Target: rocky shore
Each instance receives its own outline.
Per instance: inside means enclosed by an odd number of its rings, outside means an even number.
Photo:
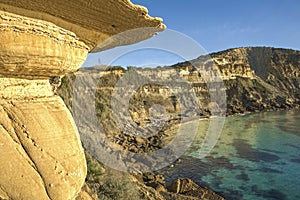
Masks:
[[[181,119],[187,116],[204,118],[212,115],[211,110],[214,105],[216,111],[222,107],[211,100],[209,91],[204,79],[195,66],[204,65],[209,61],[213,61],[223,82],[226,93],[226,115],[242,114],[252,112],[299,108],[300,100],[299,85],[300,81],[299,68],[300,52],[292,50],[261,47],[232,49],[212,54],[208,57],[203,56],[189,62],[179,63],[173,66],[156,69],[139,69],[133,68],[128,71],[120,67],[110,67],[104,70],[100,67],[84,69],[81,71],[63,78],[62,83],[57,92],[64,100],[67,106],[72,110],[72,96],[77,73],[87,73],[97,75],[101,74],[95,90],[96,94],[95,104],[98,119],[111,143],[126,151],[137,153],[153,152],[162,148],[171,140],[178,127],[176,124],[182,123]],[[129,114],[120,112],[122,117],[127,120],[127,128],[120,131],[118,123],[113,116],[112,98],[116,86],[122,92],[118,84],[125,74],[132,75],[129,84],[140,84],[139,80],[132,81],[134,72],[147,77],[164,77],[163,83],[168,84],[175,73],[181,80],[183,84],[171,85],[173,89],[150,81],[140,86],[130,97]],[[147,173],[136,177],[144,185],[149,186],[162,195],[162,199],[186,199],[182,195],[198,198],[204,198],[203,194],[209,194],[209,199],[221,199],[221,197],[208,190],[195,185],[191,180],[183,179],[166,186],[163,177],[151,173]],[[180,109],[179,101],[174,94],[174,90],[178,91],[184,91],[181,86],[186,82],[191,86],[199,103],[196,114],[190,115],[190,111],[195,104],[188,99],[183,99],[186,103],[185,107],[192,108],[188,111]],[[151,115],[161,116],[160,110],[155,110],[152,106],[160,104],[167,114],[168,120],[161,125],[159,123],[163,118],[154,119]],[[154,133],[151,137],[135,137],[131,133],[138,130],[140,132]],[[185,184],[193,189],[177,189]],[[154,128],[148,125],[155,122]],[[185,98],[185,94],[181,92],[181,97]],[[160,127],[159,131],[155,127]]]

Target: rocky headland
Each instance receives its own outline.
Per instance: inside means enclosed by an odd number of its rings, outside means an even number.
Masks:
[[[124,150],[136,153],[152,152],[162,148],[172,139],[173,134],[177,129],[177,125],[184,116],[189,116],[195,103],[185,97],[184,92],[178,93],[190,109],[182,110],[178,99],[173,91],[184,91],[182,87],[187,83],[191,86],[192,90],[196,97],[198,109],[192,114],[201,117],[209,117],[215,114],[211,112],[213,106],[215,111],[222,108],[217,102],[212,102],[206,80],[198,69],[206,65],[216,65],[214,69],[223,82],[223,86],[226,92],[226,116],[231,115],[274,110],[299,108],[300,102],[300,93],[299,86],[300,82],[299,73],[300,51],[262,47],[249,47],[232,49],[200,57],[192,61],[181,63],[168,67],[153,69],[145,69],[131,68],[127,71],[121,67],[100,67],[86,68],[62,78],[61,85],[56,92],[63,98],[68,108],[72,111],[72,98],[76,76],[87,73],[92,77],[99,76],[95,91],[95,104],[97,117],[111,143]],[[176,183],[165,184],[163,178],[151,173],[135,176],[143,186],[138,187],[140,192],[145,190],[144,185],[154,188],[158,192],[162,199],[177,199],[194,198],[190,194],[198,193],[202,195],[207,193],[196,187],[190,180],[177,180],[177,186],[175,187]],[[130,96],[128,113],[119,113],[128,124],[127,128],[121,130],[113,114],[114,110],[112,102],[116,88],[120,91],[128,89],[126,85],[119,84],[125,75],[128,79],[126,83],[131,84],[140,84],[134,93]],[[160,118],[155,119],[152,115],[161,116],[160,109],[155,110],[155,105],[161,105],[167,114],[168,118],[158,130],[149,128],[149,123],[159,123]],[[196,191],[179,193],[180,189],[174,189],[184,182],[192,187]],[[156,133],[149,137],[134,137],[131,133],[137,129],[141,132]],[[208,192],[212,195],[207,199],[222,198],[215,194]],[[174,77],[180,80],[178,84],[169,84],[170,82],[174,83]],[[146,77],[147,81],[140,81],[140,77]],[[122,98],[116,100],[122,105]],[[152,164],[160,162],[156,160]],[[90,184],[92,188],[96,185]],[[164,80],[159,82],[154,80]],[[200,198],[198,194],[195,198]]]

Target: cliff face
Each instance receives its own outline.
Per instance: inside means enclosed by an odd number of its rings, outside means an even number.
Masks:
[[[246,48],[232,49],[212,54],[208,56],[203,56],[189,62],[180,63],[173,66],[156,69],[134,69],[126,70],[118,68],[109,68],[105,70],[97,68],[91,68],[83,69],[79,72],[63,77],[62,83],[57,92],[64,100],[67,106],[72,110],[72,98],[74,82],[77,75],[88,74],[89,77],[99,77],[95,88],[95,103],[96,113],[100,125],[114,147],[137,153],[152,152],[162,148],[172,137],[172,132],[177,130],[175,124],[179,123],[182,117],[195,115],[202,116],[210,116],[212,107],[218,105],[211,101],[209,89],[202,74],[196,69],[196,63],[200,68],[208,64],[214,63],[216,67],[211,73],[219,73],[223,81],[227,96],[227,114],[230,115],[239,113],[265,111],[270,110],[298,108],[300,104],[299,93],[300,79],[299,75],[300,65],[300,52],[291,50],[258,47],[256,48]],[[122,128],[114,115],[116,111],[114,100],[118,102],[118,113],[126,123],[126,129]],[[151,137],[136,137],[130,134],[134,132],[154,133]],[[188,93],[194,93],[197,101],[196,103],[191,100]],[[124,99],[130,103],[123,114]],[[134,92],[131,92],[129,98],[125,95],[129,88],[134,88]],[[194,105],[198,105],[197,112],[192,112]],[[157,105],[163,106],[165,114],[162,111]],[[153,160],[153,166],[160,160]],[[121,95],[115,95],[116,89]],[[190,88],[185,85],[187,82]],[[157,126],[151,128],[153,124]],[[83,138],[86,133],[82,133]]]
[[[247,48],[249,62],[251,67],[255,72],[257,76],[270,85],[275,87],[282,91],[293,98],[299,98],[299,89],[300,77],[299,73],[300,55],[299,51],[282,49],[262,48]]]
[[[211,60],[213,60],[217,68],[226,88],[227,100],[227,112],[229,115],[237,113],[252,112],[267,110],[286,109],[299,107],[299,82],[300,84],[299,72],[300,52],[295,50],[281,49],[262,47],[245,48],[231,49],[224,51],[210,54]],[[192,64],[198,64],[208,59],[202,56],[197,59],[190,62],[180,63],[172,67],[177,67],[180,71],[184,70],[188,72],[184,76],[193,86],[195,92],[201,102],[209,102],[209,93],[200,74],[193,73],[193,69]],[[202,111],[209,111],[209,107],[202,104]]]
[[[210,55],[218,67],[220,71],[221,76],[223,80],[227,80],[234,79],[237,77],[254,78],[255,74],[251,65],[248,58],[248,53],[246,49],[242,48],[238,49],[234,49],[218,53],[215,53]]]
[[[299,107],[300,100],[299,96],[300,92],[299,88],[300,80],[299,74],[300,70],[300,52],[286,49],[279,49],[263,47],[256,47],[254,48],[235,49],[213,54],[212,55],[213,59],[220,58],[228,56],[232,58],[237,51],[241,51],[239,62],[244,61],[244,64],[240,66],[248,71],[247,76],[243,73],[235,76],[237,78],[233,79],[225,80],[225,84],[227,89],[228,109],[228,114],[267,110],[282,109],[287,109],[297,107]]]
[[[80,190],[86,173],[86,168],[84,154],[74,122],[71,115],[61,99],[53,93],[48,77],[54,75],[61,75],[74,70],[83,63],[88,52],[87,46],[81,42],[70,32],[50,23],[5,12],[0,10],[0,38],[1,43],[0,50],[0,80],[1,86],[0,107],[1,113],[0,117],[1,127],[0,131],[1,151],[0,160],[2,165],[0,175],[1,199],[73,199]]]
[[[214,63],[223,81],[227,96],[227,115],[249,112],[254,112],[281,109],[299,108],[300,100],[299,96],[300,92],[299,88],[300,52],[291,50],[258,47],[256,48],[244,48],[232,49],[221,52],[211,54],[210,57],[202,56],[189,62],[180,63],[170,67],[155,69],[132,69],[128,71],[120,69],[116,70],[100,71],[96,68],[92,69],[84,69],[79,73],[90,73],[96,75],[101,74],[96,90],[96,97],[95,102],[97,115],[100,123],[106,133],[113,134],[113,141],[127,149],[130,145],[131,141],[135,141],[134,137],[126,134],[136,130],[136,124],[141,130],[149,132],[149,123],[156,123],[154,118],[150,114],[160,116],[159,110],[152,109],[158,104],[162,106],[167,114],[169,122],[164,125],[161,130],[169,129],[171,124],[177,123],[181,116],[189,116],[194,105],[198,106],[196,110],[196,115],[203,116],[210,116],[212,107],[218,107],[217,102],[212,102],[207,84],[204,80],[203,75],[195,68],[196,64],[202,66],[209,62]],[[114,90],[122,91],[135,84],[139,84],[128,100],[129,102],[128,113],[121,114],[122,109],[118,110],[119,114],[123,116],[127,120],[128,124],[127,129],[120,130],[118,123],[113,115],[114,109],[111,101]],[[131,151],[152,151],[159,148],[163,145],[163,133],[159,134],[139,142],[135,147],[131,146]],[[69,107],[71,107],[72,82],[75,80],[76,74],[65,77],[63,83],[58,92],[62,96]],[[185,95],[187,82],[191,87],[188,92],[195,94],[197,102],[193,102],[188,95]],[[120,95],[117,101],[122,105],[124,96]],[[127,77],[127,82],[123,86],[119,84],[125,77]],[[184,103],[185,111],[179,103]],[[134,80],[140,77],[142,81]],[[159,142],[150,142],[154,140]],[[178,94],[181,100],[179,101]]]
[[[165,26],[162,22],[162,18],[152,17],[148,16],[148,10],[144,7],[132,4],[129,0],[91,0],[87,1],[83,0],[71,1],[47,0],[22,0],[20,1],[0,0],[0,10],[16,14],[22,16],[50,22],[66,30],[72,31],[73,35],[77,37],[88,46],[91,51],[99,51],[122,45],[132,44],[146,39],[151,37],[157,32],[164,30]]]
[[[61,98],[53,93],[56,86],[51,87],[49,80],[51,76],[55,83],[55,78],[77,70],[85,60],[88,52],[101,50],[113,47],[137,42],[151,37],[158,31],[162,31],[165,27],[160,18],[151,18],[144,7],[134,5],[128,0],[57,1],[53,0],[42,1],[38,0],[26,0],[14,1],[0,0],[0,151],[0,161],[1,165],[0,176],[0,199],[39,199],[43,200],[56,199],[68,200],[76,198],[84,183],[87,170],[84,153],[75,123],[70,113]],[[123,36],[115,36],[118,34],[135,28],[142,28],[143,31],[134,32],[136,36],[131,40]],[[83,192],[80,198],[88,194]]]

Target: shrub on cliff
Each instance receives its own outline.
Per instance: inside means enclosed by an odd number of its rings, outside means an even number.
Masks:
[[[129,199],[133,200],[137,200],[141,199],[135,185],[129,180],[128,176],[117,174],[109,174],[102,180],[104,184],[101,185],[98,192],[99,199],[110,200],[125,200]]]

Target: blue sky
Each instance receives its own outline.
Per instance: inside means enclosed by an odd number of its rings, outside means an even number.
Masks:
[[[158,16],[163,18],[165,23],[169,29],[177,31],[189,37],[200,45],[208,52],[215,52],[235,47],[250,46],[267,46],[289,48],[300,50],[300,1],[296,0],[254,0],[250,1],[242,0],[189,0],[185,1],[179,0],[132,0],[133,3],[143,5],[147,7],[151,16]],[[109,63],[104,59],[111,54],[116,54],[115,51],[120,51],[122,47],[88,56],[87,62],[83,66],[89,66],[99,64],[107,64],[127,66],[132,65],[142,66],[153,65],[167,65],[179,62],[189,58],[184,58],[171,52],[152,49],[148,49],[131,52],[122,56],[113,62]],[[192,52],[190,58],[197,57],[197,52]],[[200,56],[204,52],[199,52]],[[177,48],[181,48],[180,44]]]

